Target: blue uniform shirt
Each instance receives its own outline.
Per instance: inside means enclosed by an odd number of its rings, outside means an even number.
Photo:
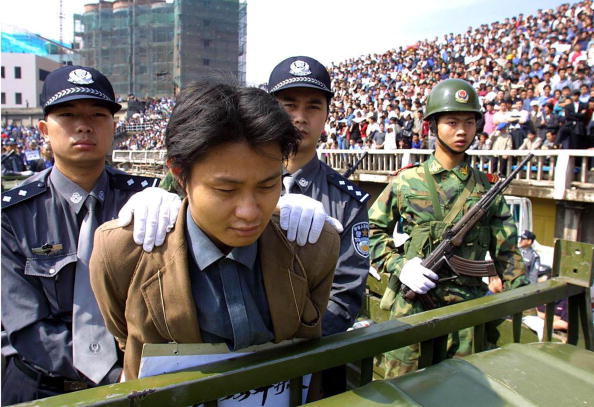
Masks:
[[[368,238],[369,224],[366,203],[370,196],[364,191],[314,156],[306,165],[291,175],[295,181],[290,192],[303,194],[321,202],[327,214],[339,220],[345,229],[341,234],[340,252],[334,277],[327,309],[323,317],[322,330],[324,336],[344,331],[352,326],[361,308],[369,267]]]
[[[190,274],[193,295],[196,305],[199,325],[204,342],[216,343],[225,342],[234,350],[271,341],[274,337],[269,309],[258,259],[258,247],[257,242],[247,246],[234,248],[225,256],[219,249],[195,223],[188,208],[186,214],[187,236],[189,256]]]
[[[76,380],[83,379],[72,365],[72,316],[74,281],[77,257],[77,247],[80,225],[85,215],[84,201],[88,193],[64,176],[57,168],[53,167],[30,177],[22,185],[7,192],[2,197],[2,232],[1,251],[2,255],[1,278],[2,325],[8,337],[8,345],[15,349],[21,359],[40,372]],[[116,218],[119,210],[132,194],[148,186],[155,186],[159,180],[143,177],[135,177],[111,168],[106,168],[91,192],[98,198],[97,214],[99,223]]]

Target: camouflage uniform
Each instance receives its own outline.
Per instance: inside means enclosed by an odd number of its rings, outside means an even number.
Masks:
[[[167,173],[160,183],[160,187],[168,192],[177,194],[183,199],[185,196],[185,192],[181,186],[177,181],[170,170]]]
[[[421,165],[401,171],[384,190],[369,211],[370,227],[370,257],[373,265],[378,271],[391,274],[388,288],[382,299],[381,307],[390,310],[392,319],[424,311],[419,301],[408,302],[403,295],[398,277],[405,261],[417,256],[423,258],[438,244],[444,230],[448,225],[436,216],[432,202],[430,190],[424,174],[425,168]],[[523,262],[516,246],[517,233],[515,224],[508,206],[500,194],[489,208],[486,215],[466,236],[463,244],[453,253],[467,259],[482,260],[488,251],[494,260],[497,272],[502,279],[506,289],[527,284]],[[478,201],[490,187],[489,177],[477,170],[472,169],[466,160],[450,171],[443,168],[433,154],[427,162],[427,167],[435,182],[438,199],[444,215],[448,213],[463,190],[472,172],[475,184],[461,210],[450,224],[459,220],[468,209]],[[427,292],[438,307],[484,296],[488,286],[478,277],[461,276],[456,279],[438,284],[436,288]],[[418,344],[390,352],[386,354],[386,377],[392,377],[417,369]],[[448,342],[448,356],[467,354],[471,352],[472,333],[469,328],[450,335]],[[393,233],[398,221],[402,222],[403,231],[411,236],[402,247],[395,247]],[[442,276],[449,272],[442,270]]]

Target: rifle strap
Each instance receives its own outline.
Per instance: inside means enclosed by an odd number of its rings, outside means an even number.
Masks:
[[[435,181],[433,177],[430,173],[428,164],[429,160],[426,160],[423,164],[423,173],[428,189],[429,189],[430,197],[432,201],[433,210],[436,220],[441,221],[443,218],[443,214],[439,200],[438,193],[437,193]]]
[[[451,209],[444,218],[438,194],[434,177],[429,173],[428,160],[423,163],[424,171],[423,171],[432,202],[433,207],[436,220],[442,220],[446,224],[451,224],[457,216],[463,209],[465,204],[473,190],[476,184],[474,173],[472,169],[462,192],[455,201]]]

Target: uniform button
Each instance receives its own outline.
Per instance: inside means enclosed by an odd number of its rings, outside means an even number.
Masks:
[[[101,347],[100,344],[96,343],[91,343],[89,346],[90,351],[94,353],[95,353],[99,352]]]
[[[37,187],[41,188],[45,186],[45,183],[41,182],[40,181],[37,185]]]
[[[54,275],[56,273],[56,269],[52,268],[49,270],[50,275]]]

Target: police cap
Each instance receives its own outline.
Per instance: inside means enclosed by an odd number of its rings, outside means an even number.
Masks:
[[[304,87],[317,89],[325,93],[330,99],[334,94],[331,90],[331,82],[329,73],[323,65],[318,61],[310,57],[304,56],[294,56],[286,59],[281,62],[272,70],[268,83],[269,93],[274,94],[285,89],[300,87]]]
[[[520,235],[520,239],[526,239],[534,241],[536,237],[534,233],[528,230],[526,230]]]
[[[121,109],[121,105],[115,102],[115,95],[111,84],[107,78],[100,72],[94,68],[72,65],[68,65],[57,69],[51,72],[47,77],[44,83],[41,95],[41,103],[45,113],[47,114],[50,107],[69,101],[81,99],[95,99],[103,101],[113,114]]]

